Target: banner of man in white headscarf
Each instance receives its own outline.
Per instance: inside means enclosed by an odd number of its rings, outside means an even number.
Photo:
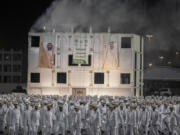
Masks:
[[[39,53],[38,67],[41,68],[52,68],[55,63],[54,62],[54,40],[53,36],[43,35],[45,36],[41,36],[41,40],[42,40],[40,44]]]
[[[104,34],[103,41],[103,68],[107,70],[117,70],[118,68],[118,43],[117,38],[113,38],[108,35],[105,36]]]

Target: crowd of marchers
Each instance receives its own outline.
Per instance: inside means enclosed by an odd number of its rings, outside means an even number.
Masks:
[[[180,135],[180,97],[175,96],[173,97],[156,97],[152,96],[146,97],[122,97],[100,96],[102,97],[94,96],[86,96],[82,97],[74,96],[53,96],[31,95],[0,95],[0,128],[1,134],[20,135],[40,135],[38,134],[47,135],[115,135]]]

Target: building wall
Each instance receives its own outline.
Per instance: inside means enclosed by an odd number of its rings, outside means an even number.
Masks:
[[[15,50],[17,49],[0,49],[0,93],[9,93],[12,89],[16,88],[17,85],[20,85],[25,88],[26,86],[26,79],[25,79],[27,75],[26,74],[23,67],[24,66],[23,62],[24,60],[23,51],[21,49]]]
[[[141,40],[140,36],[133,34],[123,34],[101,33],[56,33],[29,33],[28,59],[28,92],[31,94],[53,94],[68,95],[72,94],[72,88],[86,88],[86,95],[102,95],[125,96],[134,96],[134,89],[136,89],[135,95],[137,96],[141,95],[139,91],[142,86],[143,66],[140,67],[140,61],[143,57],[143,47],[141,50],[139,45],[143,45],[143,40]],[[40,36],[40,42],[44,45],[48,44],[49,42],[55,44],[55,65],[53,69],[38,68],[39,47],[31,47],[31,36]],[[74,43],[76,39],[81,40],[87,40],[87,45],[89,49],[88,53],[91,55],[91,66],[83,67],[85,66],[68,66],[68,55],[73,55]],[[103,49],[104,41],[114,41],[114,43],[117,43],[118,49],[117,48],[118,58],[118,68],[114,70],[108,70],[103,68]],[[57,72],[67,72],[67,84],[57,84]],[[94,84],[94,73],[103,71],[104,75],[104,84]],[[121,41],[122,37],[131,37],[131,48],[121,48]],[[130,84],[121,84],[121,79],[120,77],[121,73],[130,73]],[[31,73],[40,73],[40,83],[31,83]],[[136,72],[136,85],[135,87],[134,74]],[[135,61],[135,52],[138,54]],[[135,62],[136,60],[136,70],[135,67]],[[59,55],[57,52],[60,50]]]

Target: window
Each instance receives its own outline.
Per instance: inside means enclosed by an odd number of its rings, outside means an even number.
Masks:
[[[31,73],[31,82],[34,83],[39,83],[40,81],[40,73]]]
[[[142,61],[143,57],[141,53],[140,55],[140,69],[142,69]]]
[[[21,54],[13,54],[13,60],[16,61],[20,61],[21,59]]]
[[[73,64],[73,55],[69,55],[68,58],[68,65],[71,66],[78,66],[78,64]]]
[[[4,72],[11,72],[11,65],[4,65]]]
[[[4,53],[4,61],[10,61],[11,59],[11,54],[6,53],[5,55]]]
[[[11,83],[11,76],[4,76],[4,83]]]
[[[64,72],[60,72],[62,73],[57,73],[57,83],[61,83],[66,84],[66,73]]]
[[[88,55],[88,64],[81,64],[81,66],[91,66],[91,55]]]
[[[131,48],[131,38],[129,37],[122,37],[121,42],[121,48]]]
[[[69,55],[68,58],[68,65],[71,66],[78,66],[78,64],[73,64],[73,55]],[[91,66],[91,55],[88,55],[88,64],[81,64],[81,66]]]
[[[13,65],[13,72],[21,72],[21,65]]]
[[[40,41],[40,37],[38,36],[31,36],[31,47],[39,47]]]
[[[138,72],[134,71],[134,86],[136,86],[137,81],[136,77],[137,79],[137,73]]]
[[[130,84],[130,73],[122,73],[121,76],[121,84]]]
[[[135,58],[134,62],[135,60],[134,64],[135,71],[137,68],[137,52],[135,52],[135,57],[134,60]]]
[[[95,73],[94,78],[94,83],[97,84],[104,84],[104,73]]]
[[[13,76],[13,82],[16,83],[21,83],[21,77],[19,76]]]

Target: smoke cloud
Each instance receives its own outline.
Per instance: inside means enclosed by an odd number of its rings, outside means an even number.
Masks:
[[[56,29],[56,31],[66,32],[70,31],[71,27],[73,27],[75,31],[79,31],[80,32],[84,31],[88,31],[88,27],[92,25],[94,33],[95,32],[100,32],[107,31],[107,27],[110,26],[112,30],[112,31],[117,32],[137,32],[147,24],[147,23],[144,18],[142,18],[143,13],[138,7],[136,8],[133,7],[134,3],[139,4],[137,5],[142,6],[140,2],[136,2],[139,0],[132,0],[132,2],[128,2],[119,0],[55,0],[52,4],[47,10],[46,13],[41,16],[32,28],[31,31],[40,31],[45,26],[48,31],[51,31],[52,29]],[[126,28],[129,27],[128,29]]]
[[[152,34],[153,38],[146,44],[145,50],[146,52],[159,51],[169,51],[172,47],[180,49],[178,46],[179,39],[178,34],[180,34],[180,14],[178,11],[178,4],[177,0],[160,0],[156,1],[152,0],[150,3],[148,0],[55,0],[47,10],[36,22],[31,28],[31,32],[36,32],[41,31],[44,26],[46,27],[46,31],[51,31],[54,29],[58,32],[70,32],[72,27],[74,28],[74,32],[88,32],[91,25],[94,32],[107,32],[107,28],[111,26],[111,32],[126,33],[134,33],[144,35],[148,34]]]

